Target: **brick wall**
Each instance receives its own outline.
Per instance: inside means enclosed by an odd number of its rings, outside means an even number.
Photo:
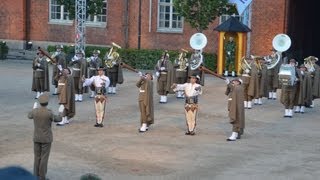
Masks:
[[[113,42],[115,42],[123,47],[128,43],[128,47],[133,48],[138,48],[138,10],[139,0],[108,0],[107,17],[107,23],[106,27],[86,27],[86,44],[109,45]],[[272,39],[276,34],[284,32],[284,17],[285,0],[253,0],[252,9],[251,54],[263,55],[269,54],[272,47]],[[158,0],[152,0],[151,30],[149,32],[149,6],[150,0],[141,0],[142,4],[141,35],[141,49],[162,49],[177,50],[182,48],[193,51],[189,44],[190,37],[197,31],[190,27],[188,23],[184,22],[183,33],[165,33],[157,32],[157,22]],[[49,0],[31,0],[30,29],[30,40],[36,42],[45,42],[48,44],[55,44],[55,42],[74,43],[75,33],[75,28],[73,24],[66,25],[54,24],[49,21]],[[0,9],[0,27],[3,31],[0,34],[0,39],[20,40],[21,41],[25,40],[25,1],[17,0],[0,0],[0,7],[5,7]],[[207,45],[204,49],[205,52],[216,52],[218,43],[218,33],[212,29],[218,25],[218,19],[210,25],[208,29],[203,32],[207,37],[208,41]],[[128,27],[126,26],[126,21],[125,6],[127,1],[129,2],[128,23]],[[128,29],[128,38],[126,41],[126,29]]]
[[[271,54],[272,45],[272,41],[275,36],[280,33],[286,33],[284,24],[285,20],[285,0],[253,0],[252,7],[252,17],[251,24],[252,22],[251,31],[252,29],[251,36],[251,54],[260,55],[267,55]]]

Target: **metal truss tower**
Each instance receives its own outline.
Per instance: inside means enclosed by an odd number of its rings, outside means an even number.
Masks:
[[[86,18],[86,0],[76,0],[75,9],[75,48],[75,52],[82,51],[84,52],[85,48],[85,34],[86,24],[85,26]]]

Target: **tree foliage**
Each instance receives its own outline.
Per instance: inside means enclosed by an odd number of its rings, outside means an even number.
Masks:
[[[103,8],[104,0],[87,0],[86,3],[86,14],[89,15],[96,15],[101,13]],[[69,18],[74,19],[75,15],[75,4],[76,0],[57,0],[57,3],[65,6],[65,9],[67,9],[69,13]]]
[[[180,16],[183,16],[185,21],[190,23],[191,27],[196,28],[198,32],[202,32],[202,31],[207,29],[210,23],[211,23],[218,17],[223,14],[232,14],[236,12],[234,5],[228,4],[228,0],[173,0],[173,4],[176,12],[178,12]]]

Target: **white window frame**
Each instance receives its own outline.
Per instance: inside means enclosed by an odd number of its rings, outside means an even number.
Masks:
[[[219,19],[219,24],[221,24],[227,20],[232,16],[238,18],[240,22],[243,22],[243,16],[239,15],[230,15],[224,14],[220,16]]]
[[[107,23],[107,15],[108,5],[108,1],[106,0],[104,0],[105,6],[104,8],[103,6],[103,11],[105,11],[105,14],[101,14],[93,15],[94,16],[90,15],[88,16],[86,21],[86,25],[88,26],[99,27],[106,27]],[[99,19],[102,19],[105,18],[105,21],[99,21]],[[93,16],[93,20],[89,20],[92,18]]]
[[[52,16],[52,1],[56,1],[54,0],[49,0],[49,23],[52,24],[57,24],[68,25],[72,25],[73,21],[68,18],[68,17],[67,15],[67,19],[64,19],[65,14],[66,12],[64,10],[64,5],[60,5],[60,19],[53,19]]]
[[[175,33],[182,33],[183,31],[183,24],[184,22],[183,17],[182,17],[178,15],[181,19],[181,28],[174,28],[172,27],[173,21],[173,15],[178,13],[174,12],[173,11],[173,0],[170,0],[170,3],[166,2],[161,2],[161,0],[158,0],[158,9],[157,26],[157,30],[158,32]],[[160,19],[160,7],[163,6],[170,6],[169,19],[169,27],[160,27],[160,21],[165,21],[165,19],[161,20]],[[178,22],[179,24],[179,20],[174,20]]]
[[[70,20],[67,15],[67,19],[64,19],[65,15],[67,12],[64,11],[64,5],[60,5],[60,19],[53,19],[52,16],[52,1],[55,1],[53,0],[49,0],[49,23],[52,24],[68,25],[72,25],[73,24],[73,20]],[[107,21],[107,0],[105,0],[105,5],[106,3],[104,10],[106,13],[106,14],[102,15],[98,14],[93,16],[93,20],[90,20],[92,16],[90,14],[87,18],[86,22],[86,26],[97,27],[106,27],[106,24],[108,23],[101,21],[98,20],[103,18]]]

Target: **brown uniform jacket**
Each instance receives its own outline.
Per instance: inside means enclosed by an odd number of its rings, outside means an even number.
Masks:
[[[245,126],[245,118],[244,101],[244,96],[243,87],[240,85],[236,85],[232,87],[231,99],[232,99],[230,103],[229,115],[230,119],[230,123],[235,125],[236,127],[240,128],[244,128]]]
[[[52,122],[59,122],[62,120],[61,116],[54,115],[52,111],[51,110],[41,106],[41,107],[33,109],[32,111],[28,113],[28,117],[29,119],[33,119],[34,123],[34,135],[33,140],[34,142],[45,143],[51,143],[53,140],[52,132],[51,127]]]
[[[139,92],[139,102],[143,101],[143,102],[146,106],[146,115],[148,118],[148,125],[153,124],[154,122],[154,113],[153,96],[153,81],[151,80],[141,79],[137,82],[136,86],[141,90],[145,92]]]
[[[68,75],[67,77],[63,76],[60,77],[58,84],[59,103],[59,104],[63,104],[68,111],[68,117],[71,118],[75,115],[75,106],[74,87],[74,80],[72,76],[73,75]]]

